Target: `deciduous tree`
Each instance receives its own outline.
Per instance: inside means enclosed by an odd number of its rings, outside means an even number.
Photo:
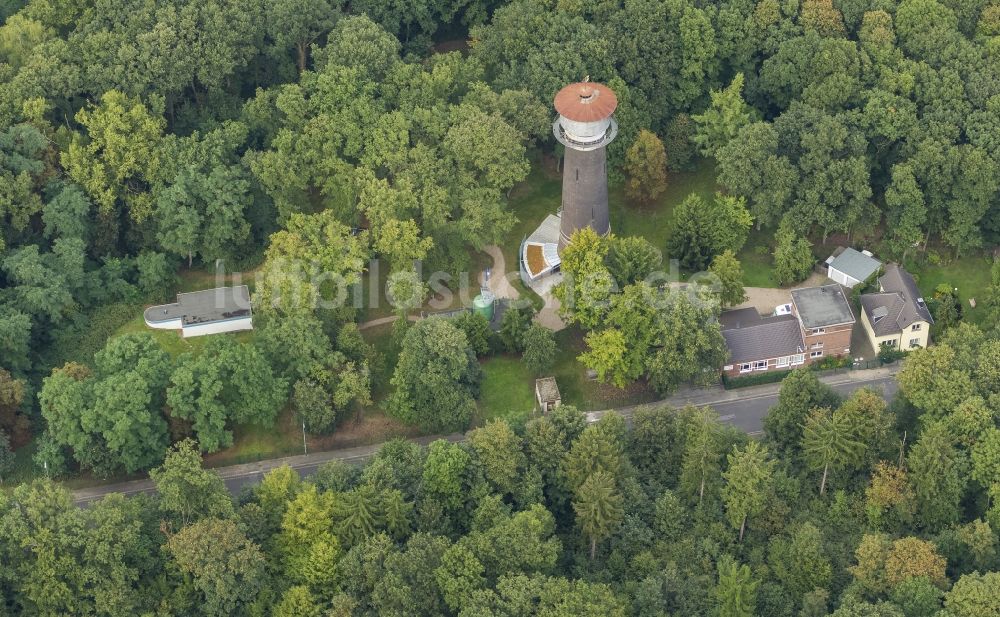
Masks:
[[[465,491],[467,485],[466,476],[471,460],[470,455],[458,445],[448,443],[443,440],[437,440],[429,446],[423,472],[421,490],[427,497],[439,501],[446,511],[454,511],[461,507],[467,498]]]
[[[312,215],[295,213],[288,219],[285,229],[272,235],[257,284],[255,305],[266,311],[278,311],[285,314],[303,314],[315,310],[323,299],[331,308],[344,309],[349,288],[360,282],[369,254],[367,231],[352,235],[351,229],[338,220],[333,211],[326,210]]]
[[[818,380],[817,376],[811,371],[800,369],[791,373],[782,383],[777,404],[765,417],[764,428],[767,435],[780,451],[789,453],[798,451],[802,438],[802,428],[811,410],[820,407],[833,407],[839,403],[839,398],[834,391]]]
[[[937,345],[926,349],[917,350],[911,354],[897,378],[902,392],[910,402],[933,417],[938,418],[944,417],[959,405],[974,389],[969,375],[956,366],[954,350],[946,345]]]
[[[811,523],[802,523],[789,532],[789,536],[777,538],[771,542],[768,560],[776,576],[780,578],[793,598],[801,598],[811,590],[828,588],[833,574],[832,564],[826,550],[820,529]]]
[[[880,462],[875,469],[869,485],[865,490],[867,516],[870,524],[879,529],[890,530],[909,523],[912,519],[915,508],[915,495],[905,470],[885,462]]]
[[[743,282],[744,274],[740,263],[732,250],[728,249],[714,257],[708,271],[717,278],[720,287],[718,291],[722,306],[735,306],[743,303],[747,298],[744,289]]]
[[[391,381],[395,389],[389,400],[389,409],[392,414],[406,422],[418,424],[427,430],[437,431],[460,430],[467,425],[474,408],[480,373],[479,366],[463,332],[445,320],[432,318],[423,320],[411,328],[405,336],[397,365]]]
[[[979,617],[996,613],[996,601],[997,595],[1000,591],[1000,574],[993,572],[982,574],[975,572],[961,576],[951,590],[945,594],[944,604],[947,611],[957,617]]]
[[[315,2],[298,0],[284,0],[269,4],[267,19],[276,46],[284,50],[291,49],[295,51],[296,63],[300,73],[308,68],[309,50],[313,43],[332,28],[338,16],[338,7],[325,0]]]
[[[715,371],[726,362],[727,350],[716,315],[716,308],[686,293],[674,293],[669,296],[665,309],[660,313],[662,338],[656,341],[657,347],[647,366],[649,380],[654,389],[661,395],[667,395],[675,391],[684,382],[704,383],[714,379]]]
[[[132,219],[139,223],[151,214],[153,202],[149,189],[151,177],[156,173],[160,164],[158,148],[166,123],[157,113],[151,111],[139,100],[116,90],[110,90],[101,96],[100,103],[81,110],[76,114],[76,120],[87,129],[87,137],[75,134],[67,152],[62,154],[62,163],[71,178],[85,190],[96,204],[103,216],[110,217],[120,202],[124,202]]]
[[[758,228],[778,222],[785,213],[799,181],[798,169],[778,150],[779,136],[772,124],[758,121],[742,129],[736,138],[717,151],[716,157],[719,163],[719,182],[731,191],[746,198],[752,215]]]
[[[586,330],[593,330],[602,323],[610,304],[610,298],[616,289],[614,278],[605,263],[610,249],[610,242],[608,238],[602,238],[589,226],[574,232],[569,245],[562,252],[560,269],[564,276],[563,281],[553,288],[553,295],[560,300],[560,316],[572,323],[577,323]]]
[[[483,474],[495,491],[501,494],[508,493],[513,494],[517,488],[517,481],[522,473],[527,462],[524,458],[522,440],[504,420],[488,422],[484,427],[478,428],[469,433],[469,441],[483,469]]]
[[[207,517],[182,529],[167,540],[166,549],[180,570],[191,577],[194,588],[201,597],[203,611],[209,615],[229,615],[251,603],[259,592],[265,579],[265,558],[259,548],[247,539],[234,521]]]
[[[155,215],[159,229],[158,238],[164,249],[187,257],[189,267],[196,253],[206,262],[235,254],[248,237],[250,228],[244,214],[250,203],[250,184],[238,167],[218,166],[205,175],[195,168],[184,169],[168,188],[160,192],[157,198]]]
[[[647,240],[640,236],[616,236],[611,240],[611,244],[607,259],[608,268],[621,288],[646,280],[649,275],[653,274],[662,263],[662,253]]]
[[[552,331],[539,324],[534,323],[525,331],[523,339],[523,360],[527,368],[537,376],[549,371],[555,361],[557,353],[557,346]]]
[[[626,184],[626,194],[629,199],[641,204],[649,204],[655,202],[667,189],[667,159],[663,144],[653,132],[644,129],[638,132],[636,139],[626,152],[625,163],[625,171],[628,177]]]
[[[958,521],[960,504],[967,482],[968,467],[966,456],[954,446],[952,437],[942,423],[934,423],[925,428],[907,456],[907,460],[916,497],[916,513],[918,522],[927,529],[936,530]]]
[[[790,285],[806,279],[813,268],[814,258],[811,248],[811,243],[804,237],[797,234],[783,221],[775,235],[775,247],[773,253],[774,262],[773,275],[778,285]]]
[[[30,421],[27,416],[21,413],[21,409],[25,394],[25,382],[20,379],[15,379],[10,372],[0,368],[0,429],[18,445],[28,437]]]
[[[171,385],[167,393],[167,402],[174,416],[191,420],[201,449],[207,452],[212,452],[232,444],[232,424],[252,423],[264,427],[272,426],[280,407],[287,400],[288,384],[284,379],[276,378],[260,351],[252,345],[236,343],[232,338],[222,337],[211,340],[199,355],[182,357],[171,378]]]
[[[755,111],[743,100],[742,93],[744,82],[744,73],[737,73],[728,87],[721,90],[712,90],[710,94],[711,102],[705,112],[691,117],[697,127],[692,140],[703,155],[714,157],[725,146],[737,137],[740,131],[754,120]]]
[[[232,500],[224,483],[216,473],[202,468],[202,460],[193,440],[183,440],[168,451],[163,464],[150,472],[150,477],[156,486],[161,510],[173,517],[182,527],[204,517],[231,518],[234,513]]]
[[[701,271],[707,268],[713,257],[729,250],[736,252],[742,248],[752,223],[752,218],[746,208],[744,199],[718,194],[710,203],[697,194],[691,194],[675,210],[675,224],[668,241],[667,250],[670,255],[679,259],[682,267],[693,272]]]

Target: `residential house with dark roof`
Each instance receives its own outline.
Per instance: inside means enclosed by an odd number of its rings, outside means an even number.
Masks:
[[[842,286],[838,284],[830,284],[825,286],[795,289],[791,291],[793,310],[798,319],[802,332],[803,341],[810,361],[817,361],[826,356],[838,357],[851,354],[850,346],[852,333],[856,320],[849,301]]]
[[[921,347],[926,347],[929,343],[929,330],[934,321],[913,277],[901,267],[895,264],[886,265],[885,274],[878,279],[879,293],[864,294],[861,296],[862,322],[873,348],[878,351],[883,345],[905,350]]]
[[[826,356],[841,356],[850,354],[851,335],[856,319],[843,287],[837,284],[791,290],[792,303],[778,308],[773,315],[761,316],[754,307],[723,311],[720,317],[721,330],[731,357],[722,369],[729,378],[757,371],[786,370],[819,361]]]
[[[720,316],[721,330],[731,357],[722,370],[729,378],[757,371],[785,370],[806,364],[806,355],[800,326],[797,317],[792,314],[761,316],[755,308],[742,308],[723,312]]]

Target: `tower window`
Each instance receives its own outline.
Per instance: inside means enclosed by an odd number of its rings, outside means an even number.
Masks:
[[[575,170],[575,177],[576,181],[579,181],[579,169]]]

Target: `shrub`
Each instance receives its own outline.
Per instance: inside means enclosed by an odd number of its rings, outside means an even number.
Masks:
[[[523,360],[528,369],[535,375],[539,375],[549,370],[555,361],[556,351],[556,345],[552,331],[534,322],[525,332],[522,339],[523,353]]]
[[[466,334],[469,344],[477,356],[481,357],[486,355],[490,352],[493,335],[488,321],[484,315],[471,311],[466,311],[453,319],[452,323]]]
[[[849,368],[853,362],[852,358],[848,356],[838,357],[828,356],[823,358],[818,362],[813,363],[809,365],[812,370],[822,371],[823,370],[829,370],[841,368]]]
[[[877,357],[881,364],[889,364],[897,361],[904,357],[907,352],[894,347],[882,346],[877,355]]]

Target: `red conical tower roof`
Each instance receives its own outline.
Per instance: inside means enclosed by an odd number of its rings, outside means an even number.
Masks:
[[[596,122],[610,117],[614,112],[617,106],[617,98],[613,90],[602,84],[588,81],[584,81],[565,86],[556,95],[554,99],[554,106],[561,116],[576,122]]]

